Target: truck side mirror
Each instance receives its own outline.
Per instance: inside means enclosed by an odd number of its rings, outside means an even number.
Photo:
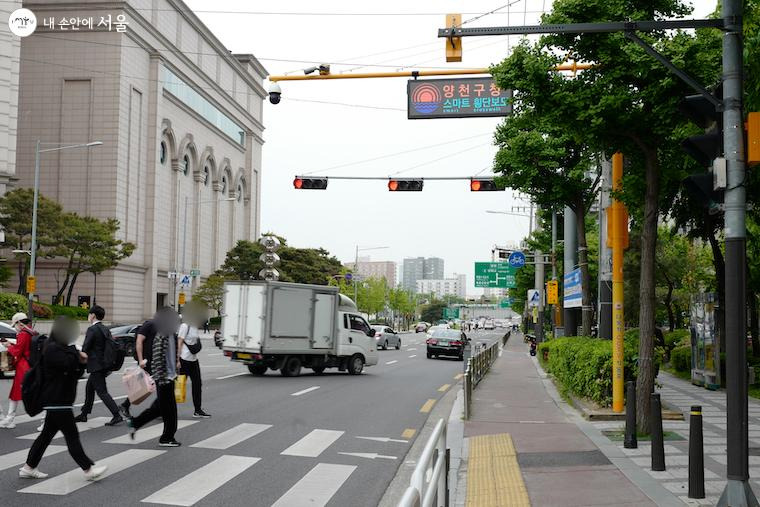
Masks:
[[[368,335],[371,337],[374,337],[376,333],[376,330],[373,328],[372,327],[369,331]]]

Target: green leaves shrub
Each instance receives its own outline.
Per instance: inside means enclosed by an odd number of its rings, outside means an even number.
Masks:
[[[20,312],[27,312],[28,308],[28,300],[22,295],[14,293],[0,293],[0,319],[5,320],[10,320],[15,313]]]
[[[673,349],[670,354],[670,364],[676,371],[685,372],[689,372],[691,369],[691,346],[678,346]]]

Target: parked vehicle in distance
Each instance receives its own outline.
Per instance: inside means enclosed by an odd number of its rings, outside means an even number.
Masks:
[[[379,325],[373,325],[371,328],[375,330],[375,338],[378,350],[382,349],[385,350],[392,346],[397,350],[399,350],[401,346],[401,338],[393,329],[387,326]]]
[[[488,330],[493,330],[495,329],[495,325],[494,320],[490,319],[487,319],[484,324],[483,329]]]
[[[0,379],[6,374],[13,375],[14,370],[11,355],[7,352],[2,352],[0,355]],[[15,343],[16,332],[14,328],[7,324],[0,322],[0,338],[4,338],[10,343]]]
[[[269,281],[225,282],[224,315],[222,321],[223,353],[233,361],[242,362],[253,375],[264,375],[268,369],[279,370],[283,376],[293,377],[300,375],[302,367],[310,368],[319,375],[327,368],[336,368],[354,375],[361,374],[365,366],[375,365],[378,361],[375,331],[358,311],[354,301],[339,293],[336,287]]]
[[[426,341],[427,353],[427,359],[436,358],[439,356],[447,356],[456,357],[462,361],[464,357],[464,350],[465,344],[469,341],[465,333],[458,330],[444,329],[434,329]]]
[[[109,328],[114,339],[123,346],[127,357],[132,357],[135,351],[136,337],[141,324],[131,324],[127,325],[116,325]]]
[[[420,322],[415,325],[415,333],[424,332],[426,332],[430,326],[430,323],[424,322]]]

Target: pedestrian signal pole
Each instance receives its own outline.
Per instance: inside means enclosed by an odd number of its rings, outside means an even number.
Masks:
[[[616,198],[613,198],[612,204],[608,210],[608,244],[612,249],[612,316],[613,332],[612,337],[613,353],[612,366],[613,388],[613,412],[622,413],[624,405],[624,333],[625,329],[624,320],[624,306],[623,252],[628,242],[628,218],[627,211],[623,203]],[[612,192],[620,192],[622,188],[623,164],[623,154],[618,152],[612,156]]]

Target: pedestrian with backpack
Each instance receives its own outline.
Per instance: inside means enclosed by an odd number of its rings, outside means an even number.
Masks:
[[[94,305],[89,309],[88,320],[91,325],[87,330],[82,350],[87,356],[87,370],[89,374],[85,390],[86,394],[84,403],[80,414],[75,418],[75,422],[86,422],[88,416],[92,410],[96,393],[111,413],[113,418],[104,425],[109,426],[114,426],[124,421],[117,405],[108,392],[106,379],[114,369],[120,369],[123,362],[124,356],[112,336],[109,329],[104,326],[102,321],[105,317],[105,309],[98,305]]]
[[[5,345],[9,353],[14,357],[15,365],[15,373],[9,397],[9,407],[7,415],[0,420],[0,428],[11,429],[15,428],[15,418],[18,405],[22,398],[21,388],[24,376],[30,368],[30,357],[33,337],[37,334],[32,327],[31,321],[24,312],[19,312],[14,314],[11,321],[11,326],[17,330],[16,344],[9,344]]]
[[[44,454],[52,440],[59,431],[63,434],[70,454],[83,471],[86,479],[92,481],[98,480],[107,470],[107,466],[97,466],[85,453],[80,442],[78,430],[74,419],[73,404],[75,400],[78,381],[82,374],[88,358],[86,353],[78,351],[74,345],[78,335],[78,324],[71,319],[61,316],[55,319],[49,338],[45,342],[39,362],[31,368],[24,381],[24,404],[31,416],[44,409],[46,413],[43,428],[32,445],[25,464],[19,471],[19,477],[27,479],[43,479],[49,476],[37,468]]]

